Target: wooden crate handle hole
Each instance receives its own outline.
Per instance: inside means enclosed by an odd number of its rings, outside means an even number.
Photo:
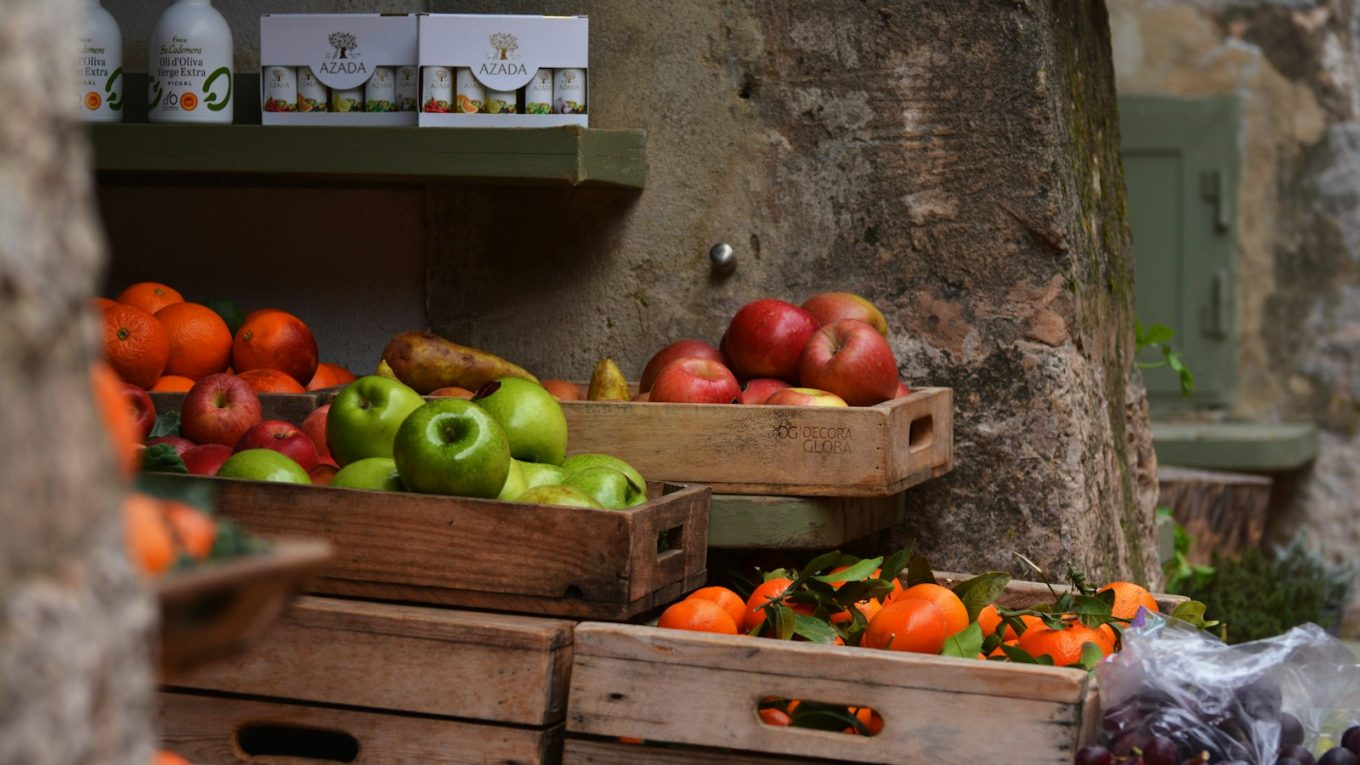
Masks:
[[[912,420],[909,427],[908,444],[909,453],[915,453],[929,448],[933,443],[935,435],[933,416],[928,414]]]
[[[243,758],[268,757],[294,757],[325,762],[351,763],[360,755],[360,742],[353,736],[342,731],[274,723],[250,723],[241,726],[236,730],[235,737],[236,748]]]

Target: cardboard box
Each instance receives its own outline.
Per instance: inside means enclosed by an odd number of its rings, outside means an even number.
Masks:
[[[418,87],[416,15],[394,14],[266,14],[261,16],[261,86],[262,124],[271,125],[387,126],[416,124]],[[296,93],[292,111],[287,110],[290,93]]]
[[[588,126],[588,18],[582,17],[454,14],[420,14],[419,19],[419,63],[421,68],[420,127],[545,127],[567,125]],[[540,70],[553,70],[553,94],[545,109]],[[495,99],[494,94],[515,94],[510,98]],[[514,113],[506,113],[507,106],[513,106]]]

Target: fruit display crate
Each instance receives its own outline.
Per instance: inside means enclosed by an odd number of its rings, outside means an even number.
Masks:
[[[499,762],[556,763],[560,757],[574,624],[562,620],[312,597],[302,598],[250,653],[179,678],[161,691],[160,727],[165,743],[199,765],[257,762],[466,763]]]
[[[585,623],[576,627],[564,759],[568,765],[678,765],[682,763],[721,762],[743,765],[846,762],[952,765],[963,762],[1003,762],[1030,765],[1070,765],[1077,750],[1099,734],[1100,710],[1094,679],[1084,670],[683,631],[636,625]],[[878,735],[866,736],[763,724],[757,706],[767,697],[870,707],[884,719]],[[1013,580],[997,602],[1018,609],[1052,597],[1047,585]],[[1160,607],[1167,611],[1184,598],[1156,595]],[[937,581],[947,586],[968,577],[957,574],[937,574]]]
[[[907,396],[866,407],[830,407],[571,401],[562,403],[571,436],[567,453],[609,452],[629,462],[650,480],[707,484],[718,494],[755,495],[881,497],[891,495],[949,472],[953,463],[953,390],[946,388],[921,388]]]
[[[333,551],[325,542],[298,540],[274,540],[266,552],[167,575],[155,584],[160,613],[159,626],[159,652],[162,675],[170,677],[240,652],[260,637],[283,612],[309,579],[331,559]]]
[[[901,523],[904,511],[904,492],[881,497],[800,497],[714,494],[712,501],[708,546],[712,549],[767,549],[792,550],[832,549]]]

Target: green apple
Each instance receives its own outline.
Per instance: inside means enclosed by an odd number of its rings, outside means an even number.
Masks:
[[[363,376],[347,385],[333,400],[326,421],[327,445],[332,456],[341,467],[368,457],[393,457],[393,441],[398,428],[409,414],[424,404],[424,400],[416,391],[397,380],[376,375]]]
[[[530,489],[516,497],[514,501],[520,503],[580,507],[599,509],[605,509],[595,499],[577,489],[566,486],[557,485],[553,486],[541,486]]]
[[[403,485],[410,491],[435,494],[495,499],[506,482],[511,460],[509,440],[501,426],[488,413],[469,401],[452,398],[442,398],[423,405],[407,416],[398,429],[393,444],[393,456]]]
[[[512,456],[522,461],[560,465],[564,459],[567,445],[567,423],[557,399],[539,384],[528,380],[512,377],[502,377],[483,387],[472,400],[494,418],[505,431],[510,441]]]
[[[515,460],[519,467],[524,478],[526,489],[542,486],[557,485],[562,483],[566,476],[565,471],[560,466]]]
[[[595,467],[609,467],[622,472],[645,494],[646,482],[642,475],[627,462],[611,455],[599,453],[586,453],[572,456],[562,463],[562,467],[569,476],[573,473]]]
[[[234,454],[225,461],[216,473],[217,477],[248,479],[252,480],[310,485],[312,483],[306,471],[296,462],[280,452],[270,449],[247,449]]]
[[[495,499],[510,501],[528,489],[521,466],[523,463],[515,459],[510,459],[509,468],[505,482]]]
[[[613,467],[598,466],[580,470],[569,475],[562,484],[579,490],[592,497],[604,507],[610,509],[620,509],[643,503],[647,500],[645,492],[634,488],[628,476]]]
[[[404,491],[405,489],[401,482],[393,459],[382,457],[372,457],[357,460],[340,469],[332,478],[330,485],[339,487],[385,491]]]

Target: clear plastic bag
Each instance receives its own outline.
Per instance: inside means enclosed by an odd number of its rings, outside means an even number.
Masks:
[[[1316,754],[1337,744],[1344,730],[1360,722],[1360,665],[1347,647],[1312,623],[1272,638],[1231,646],[1185,623],[1143,612],[1124,633],[1122,650],[1096,668],[1104,716],[1104,744],[1117,756],[1127,755],[1135,747],[1141,749],[1155,736],[1167,736],[1177,743],[1182,761],[1209,752],[1208,763],[1243,762],[1252,765],[1273,765],[1280,750],[1282,713],[1290,713],[1303,725],[1304,745]]]

